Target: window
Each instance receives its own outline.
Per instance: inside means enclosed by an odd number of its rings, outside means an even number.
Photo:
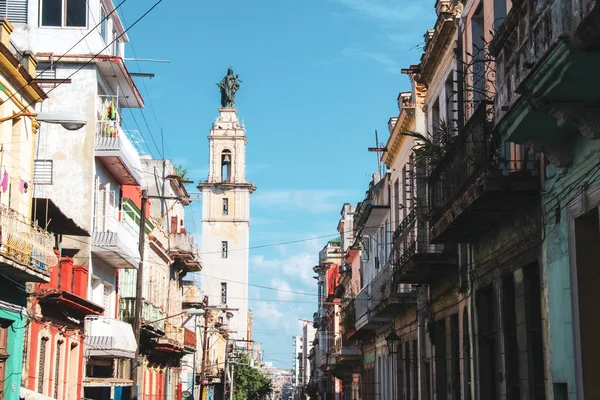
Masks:
[[[64,341],[58,341],[57,343],[55,359],[54,378],[54,396],[55,398],[59,398],[59,390],[60,368],[61,350],[63,342]]]
[[[103,306],[105,310],[106,313],[108,314],[111,307],[111,300],[112,286],[104,281],[103,294]]]
[[[100,33],[102,38],[106,43],[107,37],[106,39],[107,30],[106,32],[107,26],[107,14],[104,8],[102,6],[101,11],[101,12]]]
[[[227,283],[223,283],[225,282],[221,283],[221,304],[226,304],[227,302]]]
[[[87,0],[41,0],[41,26],[52,27],[87,27]]]
[[[222,258],[228,258],[228,242],[226,241],[222,241]]]
[[[9,19],[11,23],[16,24],[20,23],[25,25],[27,22],[27,0],[0,0],[0,15]]]
[[[52,185],[53,169],[53,160],[34,160],[34,166],[33,183],[41,185]]]
[[[223,215],[228,215],[228,198],[223,198]]]
[[[41,339],[39,351],[38,366],[38,382],[37,389],[38,393],[43,394],[45,375],[45,369],[46,353],[48,338],[45,337]]]

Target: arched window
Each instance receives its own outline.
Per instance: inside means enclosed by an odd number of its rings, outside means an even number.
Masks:
[[[230,181],[231,177],[231,164],[232,160],[231,153],[229,150],[225,150],[222,152],[221,159],[221,178],[223,182],[227,182]]]

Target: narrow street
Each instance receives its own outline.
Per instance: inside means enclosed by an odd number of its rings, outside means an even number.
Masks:
[[[600,400],[600,385],[596,385],[596,350],[600,241],[600,7],[595,0],[286,0],[207,2],[163,0],[2,0],[0,4],[0,399],[18,400]]]

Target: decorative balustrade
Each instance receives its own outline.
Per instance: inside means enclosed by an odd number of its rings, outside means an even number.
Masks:
[[[0,204],[0,254],[18,264],[32,268],[45,274],[49,274],[48,270],[53,267],[58,263],[58,259],[54,251],[54,235],[35,225],[26,217],[14,210]]]
[[[184,328],[170,323],[166,323],[165,326],[165,336],[166,338],[175,342],[181,345],[185,344],[184,343],[185,332]]]
[[[143,301],[142,306],[142,323],[155,329],[162,332],[165,332],[165,313],[155,306],[147,301]],[[135,315],[135,299],[131,298],[119,298],[119,319],[128,323],[133,324]],[[181,342],[183,343],[183,337]]]

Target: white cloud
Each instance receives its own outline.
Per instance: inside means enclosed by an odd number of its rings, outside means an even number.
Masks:
[[[348,191],[340,190],[325,190],[277,190],[257,192],[252,198],[253,206],[257,207],[273,209],[284,209],[288,211],[292,208],[303,210],[315,214],[339,210],[344,202],[353,197],[353,193]]]
[[[342,50],[342,55],[346,57],[369,61],[372,61],[379,64],[384,67],[387,72],[396,73],[400,73],[400,68],[399,64],[386,54],[377,52],[364,51],[358,48],[348,47]]]
[[[307,285],[311,285],[315,282],[312,278],[313,274],[312,268],[315,264],[318,257],[318,253],[311,253],[304,251],[305,252],[296,253],[284,258],[274,258],[268,259],[261,255],[251,257],[250,264],[251,268],[283,272],[284,275],[291,277]]]
[[[270,326],[274,327],[282,325],[280,324],[284,321],[285,317],[284,313],[280,310],[276,304],[271,302],[267,302],[259,301],[253,310],[253,315],[263,321]]]
[[[291,293],[292,289],[288,283],[284,279],[273,278],[271,281],[271,286],[280,290],[277,293],[277,299],[284,301],[288,301],[294,298],[294,293]]]

